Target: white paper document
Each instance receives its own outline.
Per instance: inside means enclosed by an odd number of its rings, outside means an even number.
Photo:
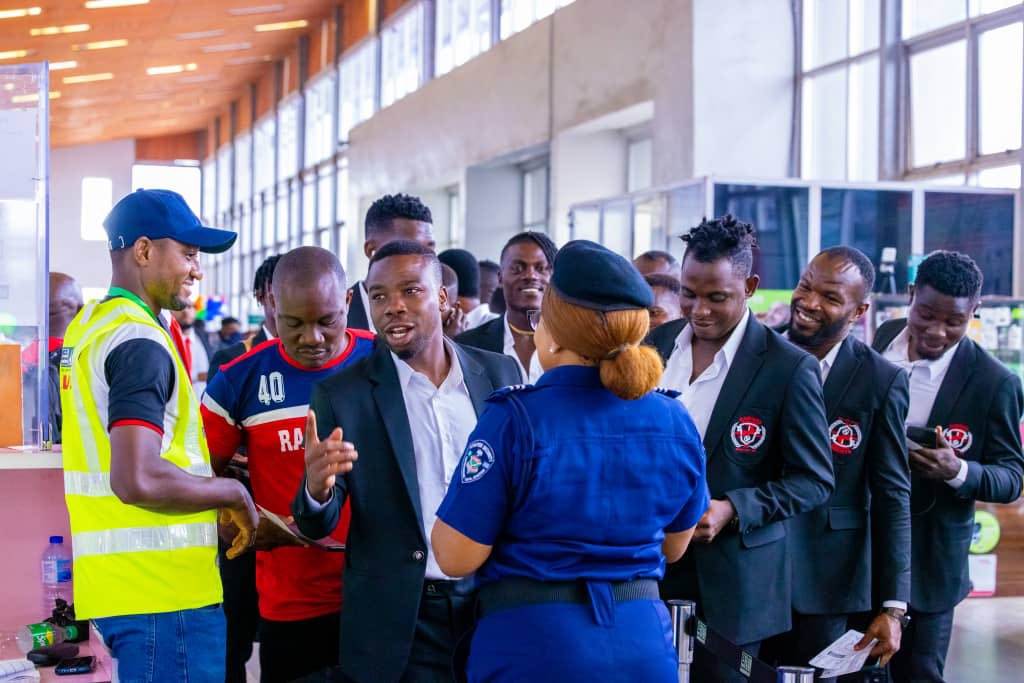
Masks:
[[[38,681],[40,677],[38,672],[33,663],[25,659],[11,659],[7,660],[0,660],[0,682],[5,683],[17,681]]]
[[[877,644],[877,640],[872,640],[869,646],[859,651],[853,648],[865,635],[858,631],[851,629],[811,660],[810,665],[824,670],[820,677],[829,678],[856,672],[862,669],[868,658],[873,647]]]

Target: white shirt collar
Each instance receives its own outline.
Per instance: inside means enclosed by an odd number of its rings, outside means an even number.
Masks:
[[[446,338],[444,342],[445,348],[450,358],[450,369],[448,375],[437,390],[441,393],[446,393],[464,385],[464,377],[456,350],[451,342]],[[422,373],[414,369],[406,362],[400,359],[394,352],[390,352],[398,374],[400,384],[403,394],[407,391],[414,378],[418,376],[433,386],[432,382]]]
[[[269,331],[265,324],[261,326],[264,334],[267,340],[272,340],[277,337]]]
[[[909,327],[905,327],[890,344],[884,356],[888,360],[897,362],[906,366],[911,366],[915,369],[927,369],[930,378],[944,376],[950,365],[963,339],[949,349],[938,359],[930,360],[923,359],[916,361],[909,360],[909,346],[910,340]]]
[[[543,369],[540,363],[536,350],[531,356],[529,368],[525,368],[522,363],[515,348],[515,342],[508,319],[507,313],[502,317],[504,333],[503,353],[515,360],[520,369],[524,382],[531,384],[535,383],[543,373]]]
[[[845,340],[844,338],[833,345],[833,346],[823,359],[819,360],[819,366],[822,372],[823,378],[827,376],[829,371],[834,367],[837,356]],[[799,346],[791,338],[789,329],[785,334],[786,339],[795,345]]]
[[[366,288],[365,281],[359,281],[358,286],[358,292],[362,302],[365,315],[367,322],[367,329],[372,332],[377,333],[371,317],[370,301],[369,303],[368,292]]]
[[[739,322],[731,333],[729,338],[715,356],[716,358],[723,357],[726,363],[726,367],[730,367],[742,341],[749,323],[751,314],[748,308]],[[677,337],[675,346],[677,352],[684,350],[688,353],[692,345],[693,335],[692,325],[687,324]]]

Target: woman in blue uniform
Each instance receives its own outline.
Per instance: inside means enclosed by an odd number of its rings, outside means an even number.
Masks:
[[[635,268],[625,259],[590,241],[567,243],[559,253],[535,331],[536,349],[545,372],[535,386],[505,388],[490,397],[451,483],[432,532],[432,546],[442,571],[453,577],[476,573],[480,591],[480,619],[471,643],[468,665],[469,681],[676,681],[677,669],[668,613],[658,596],[657,582],[663,575],[666,561],[676,561],[684,552],[694,528],[708,506],[704,454],[699,434],[681,403],[654,390],[663,368],[653,348],[639,346],[648,330],[652,292]]]

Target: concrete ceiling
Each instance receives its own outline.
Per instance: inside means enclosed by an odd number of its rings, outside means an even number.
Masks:
[[[144,137],[201,129],[237,95],[242,87],[268,71],[270,61],[287,54],[307,27],[257,31],[258,26],[305,20],[311,25],[331,13],[333,0],[119,0],[137,5],[89,8],[87,0],[0,0],[0,17],[11,14],[13,10],[29,10],[25,15],[0,18],[0,65],[50,61],[51,145],[59,146],[130,137]],[[103,81],[75,82],[80,77],[108,74]],[[114,47],[87,49],[86,44],[114,41]],[[53,63],[76,62],[72,67],[56,70]],[[16,94],[0,90],[0,102]],[[162,67],[169,73],[149,74]]]

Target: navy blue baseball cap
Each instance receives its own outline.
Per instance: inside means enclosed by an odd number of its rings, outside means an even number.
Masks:
[[[612,311],[650,308],[654,301],[653,292],[638,270],[627,259],[597,243],[585,240],[576,240],[566,244],[556,254],[550,286],[567,302],[589,309],[608,312]]]
[[[200,220],[191,210],[181,195],[173,191],[157,189],[139,189],[121,199],[112,209],[103,223],[109,239],[110,251],[131,247],[141,236],[154,240],[168,238],[189,245],[197,246],[204,253],[221,253],[230,248],[237,238],[237,233],[203,226]]]

